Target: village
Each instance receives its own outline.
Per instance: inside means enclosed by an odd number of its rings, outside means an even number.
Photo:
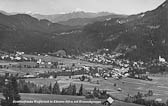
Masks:
[[[50,69],[47,71],[42,70],[31,73],[31,71],[25,73],[26,75],[23,74],[22,77],[27,77],[25,78],[34,77],[39,77],[38,75],[43,73],[55,72],[55,73],[59,72],[68,73],[68,75],[78,75],[87,74],[93,77],[101,77],[106,79],[110,77],[118,79],[124,77],[124,78],[128,77],[135,78],[143,79],[143,76],[147,78],[143,80],[147,80],[148,78],[149,70],[150,66],[162,66],[167,67],[168,64],[164,58],[160,57],[158,59],[151,62],[146,63],[142,61],[130,61],[126,59],[122,59],[118,58],[120,56],[124,54],[118,53],[112,54],[108,53],[108,49],[104,49],[100,51],[95,53],[84,53],[80,56],[72,56],[68,55],[63,51],[62,55],[60,51],[55,55],[55,56],[59,58],[57,61],[51,58],[53,57],[48,54],[47,54],[27,55],[23,53],[25,52],[17,52],[14,54],[1,54],[0,58],[1,62],[0,67],[2,69],[6,68],[7,69],[13,68],[17,68],[21,70],[27,68],[27,69],[31,69],[36,68],[36,69],[40,68],[45,69]],[[65,61],[61,61],[61,58],[70,61],[71,59],[74,61],[69,62]],[[50,78],[54,77],[51,74]],[[162,70],[165,71],[165,69]],[[16,73],[19,74],[21,73]]]
[[[1,56],[0,58],[4,63],[1,63],[0,66],[1,69],[6,68],[19,68],[20,70],[26,68],[30,68],[28,69],[35,68],[41,68],[50,69],[50,71],[53,71],[54,68],[54,72],[68,72],[73,74],[78,71],[81,71],[80,75],[81,74],[88,74],[94,77],[102,77],[106,79],[107,77],[111,77],[119,79],[121,77],[127,77],[131,75],[130,70],[135,68],[140,70],[144,70],[145,68],[144,62],[140,61],[136,62],[132,62],[132,64],[129,60],[123,59],[116,59],[116,57],[122,55],[120,54],[111,55],[109,54],[92,54],[94,53],[83,54],[83,56],[75,56],[76,60],[79,60],[79,62],[68,64],[62,62],[50,60],[45,60],[44,57],[49,57],[48,53],[44,55],[38,54],[37,53],[37,57],[40,56],[43,58],[37,58],[33,56],[27,56],[23,53],[25,52],[16,52],[16,54],[12,54],[8,55],[6,54]],[[86,64],[80,64],[80,61],[85,61],[89,63],[105,65],[110,66],[108,67],[98,66]],[[28,75],[31,73],[27,72],[26,74],[28,74],[23,76],[25,77],[34,77],[40,74],[40,73],[44,73],[44,71],[40,71],[35,73],[37,74],[35,75]],[[63,55],[65,59],[74,59],[74,56],[67,56],[67,58],[64,54],[62,55],[58,54],[57,57],[63,57]],[[7,63],[10,62],[12,63],[10,64],[6,64],[5,65],[5,60]],[[29,63],[27,64],[21,64],[24,62]],[[14,65],[12,62],[16,63],[18,63]],[[138,71],[137,73],[135,76],[139,75],[138,74]],[[146,73],[141,73],[144,74]]]

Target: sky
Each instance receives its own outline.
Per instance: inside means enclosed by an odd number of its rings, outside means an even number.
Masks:
[[[101,11],[108,12],[122,14],[126,14],[128,15],[135,14],[147,11],[154,9],[165,1],[166,0],[0,0],[0,10],[2,10],[8,12],[30,13],[49,14],[54,14],[67,13],[75,11],[97,12],[103,12]]]

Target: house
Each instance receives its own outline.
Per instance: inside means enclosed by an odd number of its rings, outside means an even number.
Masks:
[[[125,73],[124,76],[124,77],[128,77],[129,75],[129,73]]]
[[[52,65],[52,62],[49,62],[46,64],[51,65]]]
[[[159,57],[159,62],[165,63],[167,61],[165,59],[160,56]]]
[[[156,98],[155,101],[160,102],[162,102],[162,99],[160,98]]]
[[[102,103],[104,105],[108,105],[108,106],[112,105],[113,101],[114,103],[114,98],[113,100],[110,96],[107,100]]]
[[[50,77],[49,75],[49,79],[53,79],[55,77],[51,75]]]
[[[95,77],[100,77],[100,75],[101,74],[97,73],[96,72]]]
[[[114,101],[110,96],[107,100],[111,105]]]
[[[18,52],[17,50],[16,55],[24,55],[24,52]]]
[[[19,61],[23,58],[20,57],[15,57],[15,60]]]
[[[42,59],[39,59],[37,62],[37,64],[41,64],[42,63]]]
[[[122,89],[120,88],[116,89],[119,91],[122,91]]]
[[[27,78],[36,78],[36,76],[34,75],[25,75],[22,77]]]

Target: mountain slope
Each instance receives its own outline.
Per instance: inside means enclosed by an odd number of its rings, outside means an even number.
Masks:
[[[19,29],[26,30],[30,30],[44,32],[49,33],[54,32],[58,32],[67,31],[73,29],[73,27],[69,27],[69,26],[62,25],[55,23],[53,23],[47,20],[39,20],[30,16],[25,14],[9,15],[10,16],[6,15],[0,13],[0,24],[3,25],[11,27],[16,30]]]
[[[92,36],[94,38],[98,39],[99,42],[97,42],[100,48],[105,48],[103,47],[109,48],[118,52],[122,52],[126,54],[126,57],[134,59],[148,59],[157,58],[160,54],[164,57],[168,58],[168,35],[167,37],[168,29],[168,1],[165,1],[164,3],[154,10],[139,14],[130,16],[126,18],[119,18],[108,20],[103,22],[99,22],[89,25],[88,24],[85,28],[85,32]]]
[[[70,19],[66,21],[57,22],[63,25],[74,26],[84,26],[88,24],[91,24],[95,22],[109,20],[112,18],[122,18],[123,16],[123,18],[128,16],[124,15],[121,15],[113,14],[111,15],[103,16],[92,18],[76,18]]]
[[[92,24],[87,25],[82,28],[71,27],[52,23],[46,20],[40,21],[30,16],[24,15],[19,15],[7,16],[0,13],[0,48],[8,50],[21,50],[29,52],[48,52],[55,51],[61,49],[65,49],[69,53],[79,53],[89,51],[94,51],[98,49],[104,48],[108,48],[112,51],[124,53],[126,58],[140,60],[145,60],[157,58],[161,55],[164,58],[168,59],[168,34],[167,36],[168,30],[168,1],[165,1],[164,3],[154,10],[122,18],[120,17],[108,19],[102,22],[96,22]]]
[[[71,31],[76,30],[76,27],[71,27],[63,25],[57,24],[58,23],[53,23],[47,20],[39,20],[28,15],[24,14],[13,15],[7,16],[9,15],[0,14],[0,49],[7,51],[14,51],[16,50],[28,52],[47,52],[62,49],[62,47],[66,47],[69,45],[63,43],[64,38],[57,37],[59,38],[57,39],[56,40],[57,35],[55,34]]]

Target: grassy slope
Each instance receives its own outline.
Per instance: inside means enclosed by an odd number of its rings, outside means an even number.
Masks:
[[[55,83],[55,80],[57,80],[59,83],[61,88],[64,88],[67,87],[70,83],[74,83],[78,89],[81,83],[82,83],[86,89],[91,90],[93,90],[94,87],[98,87],[100,89],[104,89],[108,91],[110,94],[111,92],[113,96],[121,98],[125,97],[129,93],[130,95],[134,95],[137,94],[138,90],[140,92],[147,93],[149,89],[150,90],[153,90],[154,94],[155,95],[146,99],[151,99],[162,98],[163,102],[165,102],[168,98],[168,78],[166,77],[152,77],[153,81],[145,81],[141,80],[133,79],[128,78],[120,80],[111,79],[105,80],[100,78],[96,79],[92,79],[92,83],[86,82],[82,82],[77,79],[70,80],[69,78],[61,77],[63,78],[59,77],[56,79],[29,79],[28,80],[40,85],[42,84],[46,84]],[[91,63],[78,60],[69,59],[53,57],[35,56],[33,57],[38,58],[42,58],[47,61],[57,61],[65,63],[67,65],[72,65],[72,63],[76,63],[76,65],[92,65],[90,66],[98,65],[100,64],[97,64]],[[24,69],[20,69],[22,70],[16,69],[18,70],[14,70],[14,71],[24,73],[28,72],[41,71],[45,71],[45,69],[36,69],[38,70],[30,69],[26,70]],[[8,72],[13,70],[0,70],[0,73],[6,71]],[[118,93],[117,89],[120,88],[124,91]],[[114,83],[118,84],[117,85],[117,87],[113,87]],[[96,84],[97,80],[99,80],[100,84]],[[20,64],[29,64],[24,62]],[[33,55],[28,55],[29,58],[29,56],[31,57]],[[81,63],[82,64],[77,64],[77,63]],[[105,67],[107,66],[101,65]],[[52,71],[54,71],[55,70],[50,70]],[[49,70],[51,69],[47,69]]]
[[[78,100],[87,101],[90,99],[86,99],[83,97],[73,96],[69,96],[65,95],[67,96],[63,95],[65,96],[61,95],[53,95],[41,94],[43,95],[39,94],[21,94],[22,100],[53,100],[51,101],[55,100],[59,101],[72,100],[70,101]],[[50,104],[46,103],[48,104],[21,104],[21,106],[104,106],[100,104],[65,104],[67,103],[63,104],[56,104],[52,103],[54,104]],[[114,106],[141,106],[141,105],[126,103],[118,101],[116,101],[111,105]],[[100,101],[100,100],[98,100],[94,99],[91,101]],[[1,98],[1,94],[0,96]],[[101,102],[102,101],[103,101],[102,99]]]
[[[105,80],[101,78],[93,78],[91,82],[92,83],[90,83],[86,81],[82,82],[78,79],[70,79],[67,77],[65,77],[61,76],[63,77],[59,77],[56,79],[27,79],[27,81],[30,81],[40,85],[48,84],[47,85],[51,83],[54,84],[56,80],[57,80],[60,86],[60,88],[64,88],[68,86],[69,86],[70,82],[71,83],[75,84],[78,90],[79,90],[80,85],[83,84],[84,88],[88,90],[93,90],[94,88],[95,87],[106,90],[111,94],[116,97],[122,99],[128,95],[128,93],[131,95],[135,95],[138,93],[136,92],[141,92],[145,94],[149,91],[147,90],[151,90],[154,92],[154,96],[146,98],[149,99],[154,99],[154,100],[158,98],[162,98],[163,102],[165,102],[168,98],[168,78],[164,77],[152,77],[153,81],[146,81],[135,79],[125,78],[127,79],[116,80],[112,78],[110,78],[107,80]],[[122,90],[122,92],[117,91],[118,88],[121,88]],[[96,83],[98,79],[100,84],[96,84]],[[114,83],[118,84],[116,85],[118,86],[114,87]]]

